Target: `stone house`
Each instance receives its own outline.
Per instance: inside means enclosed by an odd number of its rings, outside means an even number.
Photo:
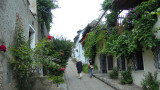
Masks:
[[[9,50],[8,50],[10,46],[12,46],[15,41],[14,40],[15,33],[16,19],[20,17],[23,25],[24,35],[26,39],[27,40],[32,39],[30,46],[32,48],[34,48],[36,43],[37,43],[39,39],[38,38],[38,30],[37,13],[37,9],[36,0],[1,0],[0,3],[0,39],[0,45],[5,45],[7,49],[6,52],[0,52],[0,90],[15,90],[15,83],[12,77],[11,70],[9,64],[10,58],[11,60],[11,55],[9,54]]]

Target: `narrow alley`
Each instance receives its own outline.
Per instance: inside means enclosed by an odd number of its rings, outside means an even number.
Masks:
[[[67,66],[65,74],[66,76],[66,81],[68,85],[68,90],[115,90],[113,89],[109,86],[97,79],[93,77],[91,78],[90,79],[88,74],[86,74],[82,73],[82,79],[78,79],[77,71],[76,68],[75,63],[74,63],[71,61],[69,61]]]

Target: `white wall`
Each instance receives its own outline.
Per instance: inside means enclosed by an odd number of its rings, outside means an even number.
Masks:
[[[156,70],[157,72],[157,70],[154,65],[155,61],[154,60],[154,56],[150,48],[149,50],[143,49],[144,50],[143,55],[144,70],[142,70],[132,71],[133,80],[134,84],[139,85],[137,86],[141,86],[141,82],[142,82],[144,78],[144,74],[145,75],[149,72],[151,72],[153,75]],[[160,71],[158,71],[157,79],[160,80]]]
[[[83,32],[82,30],[79,35],[79,37],[76,42],[75,45],[74,51],[75,55],[75,57],[78,61],[79,58],[82,62],[83,63],[87,63],[88,61],[88,57],[87,59],[84,55],[84,51],[82,45],[79,41],[81,40],[81,39],[80,35],[81,36]],[[77,49],[78,51],[79,52],[76,51]]]

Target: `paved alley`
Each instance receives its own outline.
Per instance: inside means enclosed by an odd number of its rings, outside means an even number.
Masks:
[[[87,74],[82,73],[82,78],[81,80],[79,79],[78,78],[76,66],[72,61],[68,61],[68,64],[65,72],[67,85],[68,85],[68,90],[115,90],[113,89],[109,86],[101,81],[93,77],[94,78],[89,78],[89,75]]]

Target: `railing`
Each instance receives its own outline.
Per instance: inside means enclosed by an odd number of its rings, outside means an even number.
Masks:
[[[119,34],[122,34],[124,30],[124,27],[122,23],[124,19],[126,16],[124,15],[119,15],[117,20],[116,27],[118,31]]]
[[[124,19],[126,16],[124,15],[119,15],[117,20],[117,24],[120,25],[122,25],[122,23]]]

